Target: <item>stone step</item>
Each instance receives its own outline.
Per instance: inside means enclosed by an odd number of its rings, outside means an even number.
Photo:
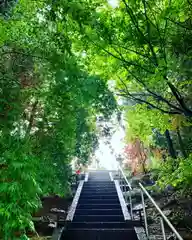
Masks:
[[[118,239],[123,240],[137,240],[137,237],[135,231],[132,229],[90,229],[83,228],[85,229],[80,229],[76,228],[78,229],[68,229],[68,231],[64,232],[61,239],[69,240],[73,239],[94,240],[107,240],[105,239],[116,240]]]
[[[77,215],[86,215],[84,214],[89,215],[119,215],[123,214],[121,209],[77,209],[75,213]]]
[[[90,185],[93,184],[97,184],[95,183],[102,184],[114,184],[114,182],[109,180],[99,180],[99,181],[95,179],[95,181],[92,179],[90,182],[90,177],[87,182],[83,183],[87,185],[90,184]]]
[[[125,221],[124,217],[119,200],[116,188],[115,183],[110,180],[109,171],[97,171],[89,173],[88,182],[84,182],[81,194],[80,195],[72,222],[67,222],[65,229],[62,236],[60,240],[115,240],[138,240],[134,229],[135,226],[141,227],[141,223],[138,221],[130,221],[132,220]]]
[[[119,204],[119,199],[117,198],[113,199],[115,198],[111,199],[94,199],[80,198],[79,203],[82,204],[87,204],[85,203],[92,204]]]
[[[93,190],[95,191],[91,190],[92,191],[88,190],[82,190],[81,195],[117,195],[117,193],[116,189],[112,190],[108,191],[110,190],[106,191],[102,189],[103,190]]]
[[[76,215],[76,213],[73,219],[74,222],[119,222],[124,221],[124,219],[123,215]]]
[[[130,226],[131,226],[130,222],[73,222],[70,224],[70,228],[88,228],[86,229],[90,228],[95,229],[93,228],[102,229],[108,228],[106,229],[115,228],[126,228]]]
[[[88,204],[90,203],[84,204],[80,204],[80,202],[77,206],[77,209],[108,209],[106,208],[115,209],[121,209],[121,208],[120,204]]]
[[[81,194],[80,197],[80,199],[87,199],[88,202],[90,198],[91,199],[96,199],[94,200],[100,199],[98,200],[103,199],[118,199],[118,195],[117,194],[111,195],[91,195]]]
[[[101,185],[96,184],[92,185],[85,185],[84,184],[83,189],[104,189],[108,188],[111,189],[115,189],[115,185]]]

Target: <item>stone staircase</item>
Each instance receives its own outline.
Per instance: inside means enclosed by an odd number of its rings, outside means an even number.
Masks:
[[[138,239],[137,235],[135,231],[133,222],[131,220],[125,221],[117,191],[114,182],[110,180],[109,172],[105,171],[97,171],[95,172],[90,172],[88,181],[84,182],[83,186],[76,208],[75,213],[71,222],[68,222],[65,229],[62,233],[60,240],[108,240],[106,239],[115,240],[134,240]]]

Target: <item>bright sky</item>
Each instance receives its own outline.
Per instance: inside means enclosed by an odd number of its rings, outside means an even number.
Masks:
[[[118,4],[118,0],[108,0],[108,2],[113,8],[117,7],[119,3]]]
[[[105,144],[105,140],[101,138],[99,141],[99,148],[97,149],[95,154],[97,158],[100,162],[100,165],[105,168],[110,170],[115,169],[116,169],[117,165],[115,154],[122,154],[124,146],[124,142],[123,140],[125,136],[125,133],[123,129],[119,127],[113,135],[110,142],[114,150],[114,153],[112,153],[110,147],[109,149],[109,145]]]
[[[105,139],[100,138],[99,141],[99,148],[96,150],[95,155],[96,157],[99,161],[101,166],[105,168],[110,170],[115,169],[117,168],[117,164],[115,155],[121,154],[125,145],[124,142],[125,133],[122,127],[119,127],[112,136],[110,143],[113,149],[114,149],[114,153],[112,153],[111,149],[110,149],[108,144],[105,143]],[[114,8],[116,8],[119,4],[119,0],[108,0],[108,3]]]

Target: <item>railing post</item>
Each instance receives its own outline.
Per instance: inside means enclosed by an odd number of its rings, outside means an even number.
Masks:
[[[160,221],[163,238],[163,240],[166,240],[166,236],[165,232],[164,221],[165,221],[172,231],[177,238],[179,240],[183,240],[183,239],[171,223],[161,210],[154,200],[150,195],[143,185],[140,182],[139,185],[141,189],[141,197],[143,209],[144,221],[145,229],[147,237],[148,240],[149,238],[149,232],[147,220],[147,216],[146,212],[144,194],[145,194],[155,207],[158,212],[159,212],[161,216]],[[126,191],[126,188],[128,185],[129,189],[129,194],[130,210],[130,214],[132,219],[134,218],[133,213],[132,197],[131,195],[132,187],[123,171],[119,165],[119,179],[120,187],[123,193],[127,192]],[[127,202],[128,204],[128,197],[125,193],[124,195],[124,198]],[[123,179],[123,183],[122,185],[122,181]],[[124,189],[125,187],[125,191]]]
[[[133,210],[132,201],[131,190],[129,190],[129,196],[130,208],[131,218],[133,221]]]
[[[125,180],[123,178],[123,189],[122,187],[123,191],[123,194],[125,194],[126,190]]]
[[[166,236],[165,231],[164,222],[161,216],[160,218],[159,216],[161,227],[163,238],[163,240],[166,240]]]
[[[143,193],[141,189],[141,196],[143,208],[144,220],[145,229],[147,237],[149,237],[148,226],[147,222],[147,218],[145,206],[144,194]]]
[[[121,172],[119,168],[118,170],[118,176],[120,180],[121,178]]]
[[[75,174],[75,183],[76,187],[75,185],[76,191],[78,187],[78,176],[79,175]]]
[[[164,214],[160,208],[159,207],[154,200],[143,186],[140,182],[139,185],[141,189],[146,195],[151,202],[152,202],[156,209],[160,214],[163,219],[170,228],[178,240],[183,240],[183,238],[181,236],[174,227],[168,219]]]
[[[120,187],[122,191],[122,173],[120,171],[120,179],[119,183],[120,181]]]

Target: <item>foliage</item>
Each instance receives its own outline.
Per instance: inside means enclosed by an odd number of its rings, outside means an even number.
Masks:
[[[87,4],[77,5],[73,2],[63,1],[52,2],[48,1],[29,1],[21,0],[16,4],[8,6],[9,9],[4,8],[3,17],[0,18],[0,99],[1,103],[0,110],[0,142],[1,150],[0,173],[1,177],[0,192],[1,196],[0,203],[0,216],[1,224],[0,233],[4,239],[24,238],[26,229],[32,228],[31,215],[40,205],[40,200],[41,195],[58,194],[66,196],[70,193],[69,182],[71,174],[70,162],[76,157],[85,165],[90,155],[97,146],[96,118],[98,114],[108,118],[116,110],[116,102],[113,95],[109,90],[105,79],[87,71],[86,66],[81,63],[82,56],[73,51],[72,42],[80,23],[79,19],[85,18],[91,7],[86,10]],[[65,16],[65,21],[61,19],[61,12],[70,9]]]
[[[108,120],[117,107],[113,94],[108,88],[113,78],[117,98],[124,98],[122,109],[126,111],[127,133],[127,140],[133,142],[137,139],[146,144],[169,149],[173,154],[175,145],[190,162],[189,150],[185,149],[191,138],[191,119],[192,115],[191,80],[192,27],[190,18],[192,7],[188,0],[169,1],[165,0],[143,0],[133,1],[121,0],[116,7],[111,7],[107,1],[95,0],[82,0],[80,4],[75,0],[60,0],[54,1],[46,0],[12,1],[7,0],[0,4],[0,118],[0,137],[1,155],[0,172],[3,179],[0,186],[1,194],[4,201],[0,200],[1,231],[5,239],[14,239],[16,232],[20,232],[20,236],[24,235],[26,228],[31,226],[31,214],[39,206],[39,198],[41,194],[69,194],[69,180],[71,172],[70,165],[71,160],[75,158],[80,162],[86,165],[90,155],[96,148],[98,144],[96,124],[98,114]],[[187,184],[191,181],[188,166],[180,159],[169,165],[169,160],[164,166],[168,166],[164,170],[165,177],[172,176],[173,183],[177,173],[183,177],[182,183],[176,181],[175,185]],[[14,209],[17,199],[22,207]],[[179,167],[174,169],[177,162]]]
[[[157,169],[156,175],[157,173],[158,175],[158,179],[157,184],[161,187],[163,188],[168,186],[169,185],[170,185],[175,188],[180,189],[187,189],[191,188],[192,180],[192,155],[188,155],[190,156],[186,159],[181,158],[177,159],[177,164],[176,166],[172,159],[167,160],[167,161],[162,163]]]
[[[127,141],[134,141],[137,137],[147,145],[160,145],[156,147],[168,149],[170,155],[175,158],[181,152],[183,156],[187,157],[184,132],[186,132],[186,126],[191,120],[192,113],[191,84],[191,43],[192,29],[190,16],[192,9],[189,1],[172,1],[162,0],[156,1],[152,0],[148,1],[143,0],[133,1],[121,0],[116,7],[112,7],[106,2],[98,6],[95,13],[88,16],[89,25],[83,23],[81,26],[80,36],[73,42],[73,48],[80,54],[84,55],[83,62],[87,67],[91,71],[107,78],[115,80],[116,90],[117,97],[123,98],[124,109],[128,112],[126,117],[127,125]],[[188,131],[186,139],[191,137]],[[99,0],[94,2],[100,4]]]
[[[127,159],[128,160],[127,163],[128,167],[131,167],[131,172],[134,174],[138,172],[138,170],[140,170],[146,172],[146,168],[145,164],[147,157],[145,149],[142,142],[138,139],[135,139],[134,142],[131,143],[126,146],[124,151]],[[137,168],[142,168],[142,170],[140,169]]]
[[[17,231],[25,233],[25,228],[29,228],[33,230],[32,218],[30,213],[35,211],[40,205],[40,201],[37,195],[41,194],[41,190],[36,180],[37,170],[37,158],[33,155],[29,149],[29,145],[24,141],[11,137],[7,142],[5,138],[1,139],[1,150],[2,150],[0,170],[1,182],[0,191],[1,189],[0,214],[1,228],[1,232],[3,232],[4,239],[10,239],[12,232],[15,237],[20,235]]]
[[[10,14],[12,9],[17,2],[17,0],[2,0],[0,3],[0,14],[4,16],[4,17],[8,17]]]
[[[190,57],[191,52],[189,36],[191,36],[191,27],[189,17],[191,13],[191,5],[186,1],[173,1],[160,0],[158,3],[152,0],[150,1],[140,0],[136,3],[132,1],[121,0],[117,8],[112,8],[107,4],[99,10],[90,25],[90,27],[85,27],[83,39],[90,47],[86,52],[89,60],[91,60],[90,67],[104,75],[115,78],[117,82],[117,94],[130,100],[137,103],[147,104],[149,108],[154,108],[166,114],[183,114],[186,116],[192,116],[192,112],[190,109],[189,94],[190,92],[188,88],[190,84],[188,68],[185,63],[187,61],[190,65]],[[183,48],[179,48],[179,41],[181,44],[181,36],[183,36]],[[90,58],[95,53],[97,53],[96,57]],[[188,51],[185,50],[188,46]]]
[[[163,134],[164,133],[166,129],[171,129],[171,125],[170,120],[171,122],[171,118],[170,116],[161,114],[158,110],[149,110],[146,105],[137,105],[133,107],[128,109],[126,114],[126,118],[127,128],[126,127],[127,132],[126,136],[128,141],[135,140],[133,139],[138,138],[146,144],[152,143],[152,136],[155,129],[159,131],[159,132]]]

